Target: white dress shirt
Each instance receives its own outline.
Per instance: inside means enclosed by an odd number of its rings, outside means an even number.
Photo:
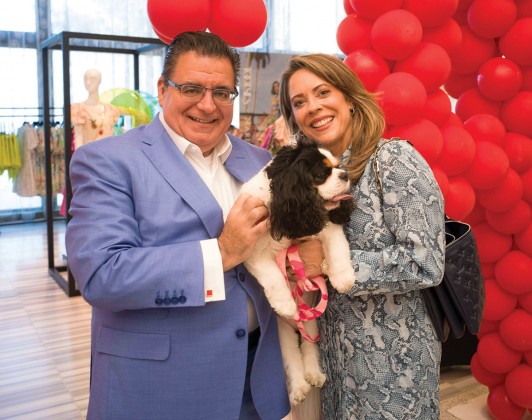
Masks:
[[[179,150],[193,167],[216,199],[222,209],[224,222],[239,193],[242,183],[233,177],[223,165],[232,150],[232,144],[226,135],[222,143],[218,144],[208,156],[204,156],[199,147],[179,135],[170,128],[164,119],[163,113],[159,112],[159,117],[163,126]],[[225,290],[222,259],[216,238],[200,241],[203,256],[204,272],[205,298],[206,302],[225,300]],[[248,297],[248,322],[250,331],[254,330],[258,325],[256,313],[252,301]]]

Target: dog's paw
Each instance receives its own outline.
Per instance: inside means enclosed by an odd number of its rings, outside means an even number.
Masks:
[[[266,294],[266,296],[271,306],[277,314],[284,318],[291,319],[298,313],[298,307],[291,294],[278,294],[274,296]]]
[[[326,380],[326,375],[318,368],[314,369],[311,369],[305,370],[305,380],[311,385],[320,388],[323,386]]]
[[[311,388],[311,385],[307,381],[303,379],[296,381],[292,381],[292,383],[288,384],[288,390],[290,403],[292,406],[296,406],[302,403],[305,399]]]
[[[351,266],[345,269],[337,272],[329,274],[329,280],[331,284],[338,292],[343,293],[348,292],[352,288],[355,283],[355,275]]]

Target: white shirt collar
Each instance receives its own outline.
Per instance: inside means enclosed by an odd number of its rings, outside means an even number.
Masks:
[[[159,114],[159,118],[164,128],[183,155],[186,155],[188,150],[191,153],[195,153],[191,150],[196,148],[199,152],[199,148],[188,140],[176,133],[166,122],[163,115],[162,110]],[[217,156],[221,164],[225,162],[229,155],[232,149],[232,145],[226,133],[222,142],[215,146],[213,153],[213,156]]]

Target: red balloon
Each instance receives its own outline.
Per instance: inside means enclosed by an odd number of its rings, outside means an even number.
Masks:
[[[173,41],[173,38],[168,37],[157,31],[158,30],[154,27],[152,27],[152,28],[155,33],[159,38],[162,41],[168,45]]]
[[[521,351],[522,352],[532,350],[532,314],[522,309],[516,309],[501,321],[499,333],[503,341],[511,348],[517,351]]]
[[[512,250],[502,257],[497,263],[495,267],[495,278],[500,287],[511,293],[518,294],[527,293],[532,291],[532,259],[524,253],[518,250]]]
[[[499,328],[499,321],[490,321],[486,320],[483,316],[479,331],[477,335],[479,339],[482,339],[482,337],[488,334],[493,332],[497,332]],[[494,280],[489,280],[492,281]]]
[[[398,126],[392,127],[389,133],[391,137],[399,137],[407,140],[411,142],[417,150],[425,159],[430,164],[437,161],[441,152],[443,144],[443,139],[440,129],[431,121],[424,119],[419,119],[411,123]]]
[[[478,343],[477,350],[478,361],[489,371],[500,374],[508,372],[517,366],[521,359],[521,353],[512,349],[505,344],[498,333],[492,333],[484,336]]]
[[[458,4],[458,0],[432,0],[429,2],[425,0],[406,0],[403,7],[417,16],[421,23],[425,27],[435,27],[443,24],[447,19],[451,18],[457,9]]]
[[[442,129],[443,145],[439,163],[443,170],[450,176],[461,174],[471,165],[475,155],[476,145],[471,135],[463,127],[446,125]]]
[[[529,203],[530,204],[532,204],[532,167],[521,174],[522,179],[523,183],[524,189],[523,199]]]
[[[370,48],[371,44],[370,39],[370,34],[372,26],[372,23],[354,14],[350,14],[343,19],[338,26],[336,34],[337,45],[344,54],[348,55],[356,50]]]
[[[480,67],[477,78],[478,88],[483,95],[492,100],[497,101],[502,101],[510,99],[520,90],[523,83],[523,77],[520,68],[510,60],[502,57],[496,57],[487,61]]]
[[[532,66],[532,53],[530,47],[532,44],[532,17],[527,17],[515,21],[511,28],[499,39],[499,48],[504,56],[519,65],[528,66]]]
[[[528,17],[532,17],[532,0],[521,0],[517,2],[518,18],[518,19]]]
[[[387,12],[378,17],[373,24],[371,32],[371,40],[373,48],[385,59],[394,60],[399,60],[404,58],[413,53],[421,42],[422,36],[422,27],[417,17],[412,13],[402,9],[395,9]]]
[[[507,394],[510,400],[518,406],[530,409],[532,406],[532,367],[522,363],[507,374],[505,381],[505,386]]]
[[[521,91],[507,101],[503,102],[501,110],[501,119],[505,125],[508,131],[516,132],[532,138],[532,118],[529,117],[532,115],[532,91]]]
[[[502,148],[494,143],[486,141],[477,141],[475,156],[465,175],[475,189],[490,189],[495,187],[502,182],[509,169],[509,160],[506,154]]]
[[[401,125],[410,123],[419,118],[427,102],[427,95],[426,90],[422,83],[414,76],[408,73],[400,72],[396,72],[388,75],[378,84],[376,90],[383,93],[380,98],[380,102],[385,114],[388,125]]]
[[[517,133],[507,133],[505,137],[504,149],[509,158],[510,166],[519,173],[522,173],[532,167],[532,139],[524,135]]]
[[[452,111],[452,105],[449,97],[446,92],[441,89],[438,89],[431,93],[427,95],[427,102],[423,111],[422,117],[426,119],[430,120],[436,124],[436,125],[441,126],[446,123],[451,115]]]
[[[167,43],[172,40],[177,35],[186,31],[200,31],[205,30],[211,13],[210,0],[185,1],[165,0],[147,0],[147,11],[149,19],[155,32],[163,42]]]
[[[445,213],[451,218],[457,220],[462,220],[470,214],[474,207],[476,198],[475,197],[475,193],[469,182],[465,178],[459,177],[452,178],[449,178],[449,187],[445,201]]]
[[[474,0],[459,0],[458,4],[457,11],[467,11],[467,10],[472,2]]]
[[[353,7],[351,5],[350,0],[343,0],[343,3],[344,9],[347,15],[354,13],[355,13],[355,11]]]
[[[461,26],[462,32],[462,41],[460,45],[455,51],[450,54],[453,72],[461,74],[476,74],[483,63],[494,56],[496,51],[496,45],[494,39],[483,38],[475,34],[466,26]]]
[[[248,0],[244,1],[238,0],[211,0],[211,15],[207,26],[210,31],[219,36],[234,47],[244,47],[252,44],[260,38],[266,28],[267,22],[267,11],[266,6],[263,0]]]
[[[495,280],[489,279],[485,281],[485,304],[482,319],[488,321],[499,321],[507,317],[516,308],[517,302],[517,297],[501,288]]]
[[[531,351],[524,353],[524,358],[527,363],[532,366],[532,351]]]
[[[520,306],[530,314],[532,314],[532,291],[528,293],[522,294],[518,296],[518,302]]]
[[[514,0],[474,0],[471,5],[468,11],[468,23],[470,28],[479,36],[487,38],[494,38],[499,37],[508,31],[517,17],[517,7]]]
[[[532,67],[520,66],[523,78],[523,83],[522,85],[521,90],[526,91],[532,91]]]
[[[499,374],[491,372],[484,367],[478,360],[477,354],[474,354],[471,359],[470,364],[470,368],[474,378],[480,383],[486,386],[491,387],[498,385],[503,383],[506,375],[504,374]]]
[[[520,176],[511,168],[509,168],[506,175],[500,184],[493,188],[485,190],[478,190],[476,194],[478,202],[488,211],[501,212],[505,212],[510,210],[517,205],[523,195],[523,184]]]
[[[369,49],[361,49],[353,52],[344,59],[345,64],[358,76],[366,88],[371,92],[375,92],[379,83],[388,75],[391,73],[387,62],[375,52]]]
[[[530,223],[532,219],[532,211],[529,204],[522,200],[521,200],[509,210],[504,212],[486,211],[485,213],[487,221],[492,228],[500,233],[512,235],[523,231]]]
[[[529,224],[527,228],[520,232],[515,235],[515,242],[517,249],[523,252],[532,258],[532,224]]]
[[[504,143],[506,132],[505,126],[500,119],[490,114],[475,114],[464,121],[464,127],[471,135],[475,141],[486,141],[494,143],[502,147]]]
[[[453,19],[455,19],[460,26],[468,26],[467,19],[467,10],[463,10],[459,8],[455,14],[453,15]]]
[[[357,14],[365,18],[370,20],[374,20],[383,14],[391,10],[400,9],[403,3],[403,0],[381,0],[377,1],[371,0],[350,0],[351,5]]]
[[[431,167],[433,174],[439,186],[443,196],[446,197],[449,187],[449,181],[447,176],[443,170],[440,167],[433,165]]]
[[[443,24],[435,27],[425,28],[423,30],[422,41],[429,42],[439,45],[449,53],[453,52],[460,46],[462,38],[462,32],[460,26],[455,19],[449,18]]]
[[[450,75],[451,69],[451,62],[448,53],[439,45],[431,43],[422,42],[413,53],[397,62],[393,71],[405,72],[409,73],[417,77],[424,85],[428,93],[432,93],[441,87]]]
[[[476,114],[490,114],[499,117],[501,112],[501,102],[492,101],[483,96],[477,88],[473,88],[464,92],[457,100],[455,107],[456,114],[464,121]]]
[[[475,91],[477,87],[476,74],[459,74],[451,71],[448,78],[444,84],[444,89],[450,96],[454,98],[458,98],[465,92],[471,89],[475,89]]]
[[[459,116],[452,112],[448,120],[445,125],[454,126],[458,126],[463,128],[463,123]]]
[[[477,225],[486,222],[485,215],[485,211],[483,207],[479,205],[479,203],[475,201],[475,205],[473,209],[466,218],[462,219],[465,223],[470,224],[473,228]],[[484,273],[485,268],[482,266],[484,277],[494,277],[488,275],[488,272]]]
[[[494,275],[495,263],[481,263],[481,271],[485,279],[486,278],[494,279]]]
[[[503,234],[496,231],[491,228],[488,223],[482,223],[473,227],[473,230],[477,246],[480,260],[482,264],[496,262],[509,252],[512,246],[512,236]]]
[[[487,400],[487,405],[492,416],[497,420],[521,420],[525,413],[526,409],[517,405],[510,400],[506,392],[505,385],[501,384],[490,390]]]

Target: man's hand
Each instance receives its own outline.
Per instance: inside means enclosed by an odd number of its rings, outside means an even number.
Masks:
[[[218,239],[218,244],[221,254],[224,272],[234,267],[245,260],[252,252],[258,239],[267,232],[268,226],[268,211],[263,201],[248,194],[241,194],[235,202],[229,213],[223,229]]]

